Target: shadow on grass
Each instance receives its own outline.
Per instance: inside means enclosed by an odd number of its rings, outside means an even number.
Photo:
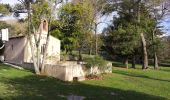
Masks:
[[[126,68],[125,66],[126,65],[120,62],[112,62],[112,66],[115,67]]]
[[[66,96],[73,95],[84,96],[86,100],[164,100],[167,98],[164,98],[147,94],[134,91],[127,91],[114,88],[103,87],[99,86],[89,85],[81,82],[79,83],[73,83],[60,81],[53,78],[45,77],[41,76],[29,75],[31,76],[27,76],[20,78],[14,78],[3,81],[1,81],[5,84],[9,85],[8,90],[13,91],[18,94],[16,94],[9,97],[1,98],[1,100],[5,100],[9,99],[16,100],[66,100]]]
[[[161,63],[160,65],[159,63],[159,66],[168,67],[170,67],[170,64],[165,64]]]
[[[2,63],[0,63],[0,70],[8,70],[12,69],[12,67],[4,64]]]
[[[113,70],[113,73],[120,74],[133,77],[137,77],[142,78],[156,80],[161,81],[170,82],[170,80],[167,80],[155,78],[143,75],[136,75],[131,73],[127,73],[126,71],[117,70]]]
[[[163,68],[159,69],[162,71],[169,72],[170,74],[170,68],[168,69],[161,69]],[[164,66],[164,68],[165,68],[165,67]]]

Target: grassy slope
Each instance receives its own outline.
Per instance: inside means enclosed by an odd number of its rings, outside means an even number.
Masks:
[[[66,97],[64,96],[73,95],[85,96],[87,100],[163,100],[170,99],[170,68],[161,68],[161,70],[149,70],[143,71],[139,69],[133,70],[135,69],[128,69],[128,70],[120,68],[113,68],[113,74],[110,74],[104,75],[104,80],[94,80],[84,81],[79,83],[75,83],[63,82],[52,78],[40,76],[36,76],[31,73],[32,72],[27,71],[23,71],[14,69],[8,66],[2,65],[0,65],[0,100],[53,100],[57,100],[66,99]]]

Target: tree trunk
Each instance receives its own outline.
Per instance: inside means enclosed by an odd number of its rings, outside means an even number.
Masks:
[[[91,47],[89,50],[89,55],[91,55]]]
[[[135,63],[136,65],[136,58],[134,54],[132,57],[132,68],[136,69],[134,68],[136,68]]]
[[[40,54],[39,45],[37,45],[37,56],[36,54],[37,58],[37,65],[40,71],[40,56],[39,52]]]
[[[90,56],[92,53],[92,44],[90,44],[89,53]]]
[[[80,51],[79,49],[79,61],[82,61],[81,49]]]
[[[158,69],[159,68],[157,56],[157,55],[156,51],[154,54],[154,69]]]
[[[125,57],[124,60],[125,67],[128,69],[128,57]]]
[[[158,69],[159,65],[158,64],[157,53],[156,52],[155,45],[153,45],[154,57],[154,69]],[[156,27],[156,25],[155,27],[152,34],[152,41],[154,44],[155,38]]]
[[[97,36],[97,24],[95,22],[95,55],[99,54],[98,53],[98,49]]]
[[[90,67],[90,74],[93,75],[93,67]]]
[[[37,67],[37,63],[35,59],[34,53],[34,49],[31,39],[32,41],[31,34],[31,26],[30,28],[31,22],[31,13],[30,12],[31,6],[29,2],[28,6],[29,4],[28,11],[28,21],[29,19],[28,24],[28,40],[30,44],[32,57],[33,62],[34,66],[34,69],[36,74],[40,74],[39,67],[38,65]]]
[[[42,62],[41,67],[41,73],[44,73],[45,72],[44,68],[45,70],[44,66],[45,68],[45,62],[47,54],[47,51],[49,43],[50,35],[50,30],[49,32],[51,23],[51,19],[50,17],[48,27],[48,31],[46,41],[45,48],[43,54]]]
[[[146,41],[143,33],[140,33],[141,38],[142,42],[143,56],[143,64],[142,69],[146,69],[148,66],[148,58],[146,46]],[[138,0],[137,4],[138,2],[138,11],[137,16],[138,18],[137,19],[139,24],[141,19],[140,16],[141,18],[140,13],[140,8],[141,10],[140,6],[141,8],[140,2],[141,4],[141,0]]]
[[[147,69],[148,67],[148,58],[146,46],[146,41],[143,33],[141,33],[142,46],[143,52],[143,64],[142,69]]]
[[[37,61],[35,59],[33,46],[31,40],[31,36],[28,36],[28,39],[31,49],[32,58],[35,72],[36,74],[40,74],[40,72],[39,68],[37,64]]]
[[[36,44],[37,48],[36,46],[37,50],[37,56],[36,54],[37,58],[37,65],[40,71],[41,67],[41,63],[40,59],[41,61],[40,56],[40,44],[42,31],[39,36],[39,38],[37,42],[37,46]]]
[[[52,14],[49,18],[48,31],[46,42],[45,47],[45,51],[44,49],[43,55],[41,67],[41,73],[44,73],[44,66],[45,68],[44,64],[46,59],[48,46],[49,45],[50,31],[51,24]],[[55,10],[57,5],[61,3],[62,3],[62,1],[57,3],[56,1],[55,4],[52,9],[51,12],[55,12],[53,11]]]
[[[44,70],[46,57],[47,55],[47,51],[49,43],[49,35],[47,35],[47,38],[45,48],[43,55],[43,57],[41,67],[41,73],[42,73],[46,72]],[[49,33],[48,32],[48,34],[49,34]]]

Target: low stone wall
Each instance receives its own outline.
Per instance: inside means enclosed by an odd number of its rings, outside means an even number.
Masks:
[[[104,73],[112,73],[112,64],[110,63],[108,63],[105,67],[101,68],[96,67],[90,68],[88,68],[84,65],[86,64],[79,64],[75,61],[76,62],[67,61],[65,62],[60,62],[59,64],[55,65],[45,65],[45,73],[47,76],[51,76],[62,80],[65,81],[73,81],[73,79],[75,79],[79,81],[85,80],[85,76],[91,74],[91,70],[93,70],[93,73],[97,74]]]
[[[14,65],[22,67],[22,68],[27,69],[33,71],[34,70],[34,66],[33,63],[21,63],[23,64],[19,63],[16,63],[12,62],[4,61],[4,63],[8,63]]]
[[[54,77],[60,79],[64,81],[73,81],[73,78],[76,78],[80,81],[85,79],[85,74],[82,68],[82,65],[81,64],[77,64],[77,62],[60,62],[59,64],[55,65],[45,65],[45,73],[46,75]]]
[[[32,63],[24,63],[19,65],[26,69],[31,70],[33,71],[34,69],[34,64]]]
[[[49,76],[65,81],[73,81],[73,79],[75,79],[79,81],[85,80],[85,76],[91,74],[92,69],[94,71],[92,72],[96,74],[105,73],[112,73],[112,63],[108,63],[105,67],[99,67],[101,68],[96,67],[90,68],[86,67],[86,65],[82,63],[80,64],[77,63],[77,61],[62,61],[64,62],[59,62],[59,63],[54,65],[50,65],[46,64],[45,66],[45,70],[44,74],[48,76]],[[33,64],[31,63],[24,63],[22,64],[14,64],[20,66],[21,66],[26,69],[33,70],[34,70]]]
[[[66,79],[66,66],[56,65],[45,65],[45,73],[44,74],[48,75],[46,76],[51,76],[61,80],[68,81],[70,81]]]

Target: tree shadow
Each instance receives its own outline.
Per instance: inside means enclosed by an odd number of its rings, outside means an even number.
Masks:
[[[117,70],[113,70],[113,73],[120,74],[133,77],[143,78],[148,79],[161,81],[170,82],[170,80],[161,79],[157,78],[150,77],[145,75],[137,75],[125,72],[126,71]]]
[[[11,67],[2,63],[0,63],[0,70],[6,70],[9,69],[7,70],[12,69]]]
[[[9,97],[6,97],[14,100],[66,100],[67,96],[72,95],[84,96],[85,98],[85,100],[163,100],[168,99],[162,97],[151,95],[143,93],[130,90],[123,90],[115,88],[104,87],[93,85],[86,84],[83,82],[64,82],[53,78],[41,76],[30,75],[20,78],[13,78],[3,81],[3,83],[9,85],[8,90],[11,91],[15,91],[16,94]],[[6,98],[1,98],[0,96],[1,100],[6,100]]]
[[[127,68],[124,66],[126,65],[120,62],[112,62],[112,66],[116,67],[125,68]]]
[[[168,67],[170,67],[170,64],[168,63],[160,63],[159,66]]]
[[[161,71],[170,72],[170,68],[168,69],[161,69],[163,68],[160,69]],[[164,68],[165,68],[165,67],[164,66]]]
[[[34,73],[34,71],[27,69],[29,70],[25,69],[19,69],[6,64],[0,63],[0,74],[5,73],[11,73],[12,72],[14,74],[13,72],[16,72],[14,73],[25,71],[22,73],[27,72]],[[16,75],[15,74],[15,76],[16,76]]]

